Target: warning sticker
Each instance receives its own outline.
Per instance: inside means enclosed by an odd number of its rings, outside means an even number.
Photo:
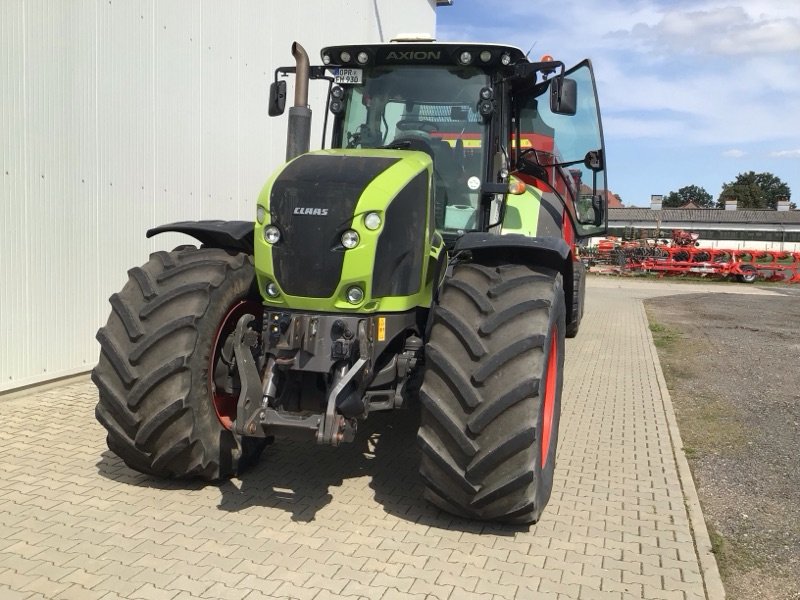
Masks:
[[[386,337],[386,317],[378,317],[377,337],[378,341],[385,341]]]

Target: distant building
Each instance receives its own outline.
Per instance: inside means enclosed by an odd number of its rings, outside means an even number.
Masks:
[[[615,194],[610,190],[605,190],[606,198],[608,202],[608,208],[620,208],[624,207],[624,205],[616,194]],[[582,197],[589,197],[592,193],[592,189],[586,184],[582,183],[581,185],[580,192]]]
[[[606,190],[606,194],[608,202],[608,208],[623,208],[623,204],[618,197],[618,196],[613,193],[609,190]]]
[[[777,210],[736,209],[735,202],[726,204],[725,209],[711,209],[699,208],[691,203],[680,208],[661,208],[661,196],[654,196],[651,200],[651,208],[609,208],[609,235],[634,239],[643,238],[654,238],[669,239],[674,228],[700,233],[700,246],[715,248],[790,251],[800,251],[800,210],[789,210],[789,200],[780,202]]]

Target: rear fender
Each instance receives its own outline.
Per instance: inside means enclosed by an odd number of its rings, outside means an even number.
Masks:
[[[186,221],[172,223],[149,229],[145,234],[149,238],[161,233],[170,232],[182,233],[193,237],[207,247],[233,250],[253,254],[254,244],[253,239],[255,226],[253,221],[236,221],[207,220],[203,221]]]

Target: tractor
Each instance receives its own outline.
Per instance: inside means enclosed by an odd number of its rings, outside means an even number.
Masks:
[[[108,447],[133,469],[160,477],[218,480],[234,476],[256,461],[267,443],[287,438],[334,446],[353,441],[359,423],[375,411],[419,409],[419,471],[426,497],[434,506],[464,518],[518,524],[537,522],[551,495],[559,429],[565,338],[577,334],[584,307],[585,272],[578,251],[582,240],[608,229],[605,155],[593,70],[588,59],[569,69],[549,55],[534,63],[518,48],[498,44],[440,43],[430,39],[403,39],[384,44],[357,44],[324,48],[317,66],[298,43],[293,44],[294,65],[276,68],[267,105],[271,117],[286,113],[287,79],[294,76],[294,104],[288,109],[287,160],[266,182],[255,206],[255,221],[204,221],[171,223],[148,230],[148,237],[167,231],[188,234],[198,243],[152,254],[144,265],[130,269],[127,285],[110,297],[111,315],[96,335],[102,351],[92,377],[100,393],[95,415],[106,430]],[[311,113],[307,98],[310,84],[327,91],[322,149],[310,151]]]

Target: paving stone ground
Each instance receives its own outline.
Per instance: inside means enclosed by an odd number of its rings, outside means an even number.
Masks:
[[[104,431],[93,416],[97,393],[87,377],[63,386],[0,399],[0,599],[155,600],[295,598],[321,600],[330,598],[487,599],[697,599],[721,597],[716,566],[693,535],[706,529],[692,512],[694,485],[682,470],[680,448],[673,449],[674,421],[640,299],[652,295],[695,292],[703,287],[591,278],[585,319],[577,339],[568,341],[557,475],[553,497],[540,523],[529,528],[509,528],[454,519],[424,503],[417,474],[414,413],[376,414],[363,424],[355,443],[338,449],[298,443],[278,443],[267,450],[259,466],[239,479],[216,485],[164,482],[133,472],[105,448]]]

